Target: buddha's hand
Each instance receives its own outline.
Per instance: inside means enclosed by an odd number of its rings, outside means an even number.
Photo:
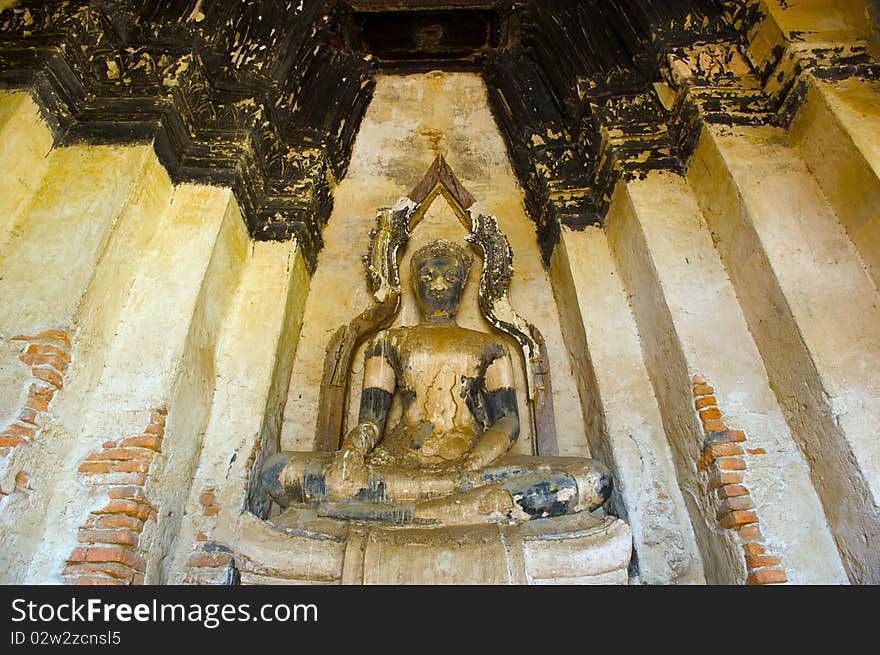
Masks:
[[[462,463],[462,470],[466,472],[478,471],[486,466],[482,454],[477,452],[471,452],[464,460]]]
[[[466,471],[477,471],[490,465],[506,453],[510,445],[510,441],[506,433],[497,429],[491,428],[482,434],[472,450],[465,459],[463,463],[463,469]]]
[[[332,463],[326,470],[324,475],[329,497],[335,500],[354,497],[361,489],[368,488],[369,484],[370,472],[365,463],[363,454],[355,448],[344,448],[337,452]]]

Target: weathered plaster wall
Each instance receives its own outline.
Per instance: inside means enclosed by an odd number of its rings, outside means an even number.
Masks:
[[[685,97],[739,90],[766,99],[730,118],[751,126],[702,125],[680,163],[687,174],[654,171],[619,183],[603,228],[562,229],[547,272],[478,75],[456,73],[380,76],[345,179],[338,183],[314,280],[305,270],[311,243],[250,243],[233,193],[227,188],[173,183],[149,146],[56,146],[30,94],[0,92],[0,200],[0,582],[99,580],[170,582],[291,581],[369,581],[374,553],[394,553],[406,565],[375,580],[416,581],[424,574],[510,581],[498,567],[510,556],[476,548],[452,571],[430,551],[410,559],[407,544],[371,551],[366,532],[345,546],[305,539],[292,553],[288,535],[268,533],[258,518],[267,509],[248,482],[264,457],[279,447],[306,450],[313,445],[324,350],[331,334],[370,303],[360,261],[377,207],[390,205],[414,186],[439,151],[483,207],[497,216],[515,251],[513,304],[549,341],[561,454],[594,455],[612,466],[617,485],[610,507],[632,522],[638,583],[743,582],[755,567],[771,582],[816,583],[877,582],[880,527],[877,426],[880,239],[880,88],[862,72],[822,71],[814,53],[867,41],[877,57],[876,1],[762,0],[743,53],[758,75],[744,64],[711,88],[679,88]],[[437,235],[461,242],[466,231],[439,197],[401,258],[405,298],[397,325],[417,320],[409,286],[408,255]],[[554,550],[526,543],[525,554],[546,579],[566,580],[565,569],[582,551],[560,562]],[[476,308],[476,266],[460,318],[464,326],[490,330]],[[788,128],[767,127],[789,73],[803,81],[779,115]],[[362,359],[356,359],[348,420],[355,417]],[[252,562],[237,547],[251,539]],[[529,451],[528,429],[516,449]]]
[[[705,583],[702,562],[687,509],[676,475],[660,412],[642,354],[639,336],[619,271],[610,251],[605,231],[592,226],[583,231],[563,230],[551,263],[551,274],[563,324],[563,331],[582,401],[585,422],[597,424],[588,430],[593,452],[612,467],[615,481],[612,511],[616,511],[632,525],[639,581],[648,584]]]
[[[866,581],[876,579],[876,550],[869,545],[877,540],[877,443],[870,426],[877,423],[877,378],[880,311],[876,290],[854,246],[814,178],[778,128],[705,129],[688,175],[722,258],[788,424],[810,464],[812,478],[851,580]]]
[[[356,141],[348,174],[335,190],[334,210],[324,234],[325,246],[320,255],[304,317],[302,338],[294,365],[281,440],[284,449],[310,450],[314,439],[320,382],[326,345],[333,332],[371,304],[359,256],[366,251],[377,207],[389,206],[416,186],[438,152],[442,153],[463,184],[476,197],[481,207],[496,215],[513,248],[515,273],[511,289],[512,305],[528,320],[534,322],[546,338],[553,373],[554,397],[561,455],[585,455],[589,453],[576,389],[561,334],[559,319],[547,273],[542,267],[533,225],[524,214],[523,198],[509,164],[507,153],[488,108],[484,84],[476,74],[434,72],[407,76],[379,76],[373,98]],[[415,324],[417,317],[409,282],[409,256],[426,241],[439,237],[451,238],[469,248],[462,240],[466,232],[440,196],[416,230],[402,259],[403,307],[395,324]],[[480,260],[477,256],[459,318],[461,326],[492,331],[475,306]],[[515,450],[528,453],[531,435],[527,422]],[[363,356],[356,355],[352,379],[355,390],[359,390]],[[355,417],[358,395],[354,395],[350,415]],[[521,416],[528,416],[522,393],[520,407]],[[517,370],[521,390],[523,372]]]
[[[716,525],[695,465],[704,439],[692,407],[691,378],[698,373],[712,380],[729,424],[747,432],[753,453],[746,454],[749,469],[744,482],[751,489],[767,540],[791,567],[793,581],[816,583],[840,582],[846,580],[817,496],[812,488],[807,464],[790,434],[768,380],[764,367],[694,196],[683,177],[669,173],[651,173],[646,179],[618,184],[606,224],[611,246],[629,291],[642,338],[642,345],[678,470],[683,492],[699,511],[692,515],[710,582],[736,582],[739,578],[740,549]]]
[[[791,137],[807,165],[868,266],[875,285],[880,284],[880,138],[880,81],[870,82],[854,79],[831,83],[813,79],[809,83],[807,96],[790,129]]]
[[[0,247],[10,237],[15,218],[22,213],[22,208],[30,202],[46,170],[48,163],[47,156],[52,145],[52,135],[40,116],[39,109],[27,92],[0,93],[0,170],[5,172],[0,178]]]
[[[60,582],[62,572],[89,580],[112,579],[164,582],[179,578],[196,536],[191,523],[182,524],[188,496],[198,497],[197,483],[220,484],[227,519],[234,522],[245,503],[248,476],[264,433],[277,433],[309,278],[297,242],[252,244],[230,189],[189,184],[174,186],[150,146],[74,146],[50,150],[43,164],[28,165],[52,138],[44,123],[27,112],[33,104],[26,94],[0,94],[0,130],[14,128],[16,137],[3,142],[3,157],[25,167],[19,176],[4,176],[2,193],[5,215],[0,287],[5,306],[0,323],[0,408],[6,437],[0,482],[0,575],[5,582]]]

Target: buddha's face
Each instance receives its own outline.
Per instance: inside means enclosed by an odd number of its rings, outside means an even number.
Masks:
[[[463,269],[460,263],[456,258],[445,256],[429,256],[422,260],[414,270],[415,277],[413,281],[418,305],[423,315],[428,321],[439,320],[451,320],[455,315],[460,304],[463,288],[466,282]]]

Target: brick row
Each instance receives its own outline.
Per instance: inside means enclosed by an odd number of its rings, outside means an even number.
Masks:
[[[75,548],[68,559],[63,575],[68,582],[75,584],[143,584],[146,562],[140,551],[140,537],[148,520],[156,513],[144,492],[147,477],[161,449],[165,423],[164,412],[154,412],[144,433],[117,440],[105,440],[100,451],[88,455],[79,467],[81,478],[88,485],[105,486],[108,499],[104,506],[93,511],[78,530],[77,539],[81,545]]]
[[[742,546],[747,572],[746,584],[754,585],[787,583],[787,574],[782,565],[782,557],[768,551],[764,543],[756,508],[744,480],[747,464],[744,458],[745,452],[752,454],[765,454],[764,448],[744,449],[741,444],[746,441],[746,435],[741,430],[732,430],[725,424],[712,387],[702,376],[695,375],[693,379],[694,406],[702,424],[705,435],[704,444],[698,464],[698,469],[707,473],[706,493],[711,496],[716,509],[716,519],[722,528],[733,530]]]

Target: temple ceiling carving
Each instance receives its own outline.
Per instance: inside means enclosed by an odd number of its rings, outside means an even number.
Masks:
[[[543,245],[552,248],[554,226],[600,221],[601,208],[595,192],[600,131],[610,117],[643,127],[662,121],[664,110],[649,91],[664,57],[671,49],[698,42],[736,39],[754,19],[751,3],[717,0],[615,0],[500,2],[472,0],[315,0],[311,2],[162,0],[135,3],[124,0],[44,2],[24,0],[0,13],[0,85],[6,88],[31,87],[59,142],[125,143],[150,141],[174,180],[229,184],[235,192],[252,237],[259,240],[299,239],[311,265],[322,245],[321,232],[332,208],[332,185],[344,176],[355,136],[371,95],[376,70],[481,70],[488,85],[491,104]],[[675,149],[655,150],[647,166],[674,165]]]

